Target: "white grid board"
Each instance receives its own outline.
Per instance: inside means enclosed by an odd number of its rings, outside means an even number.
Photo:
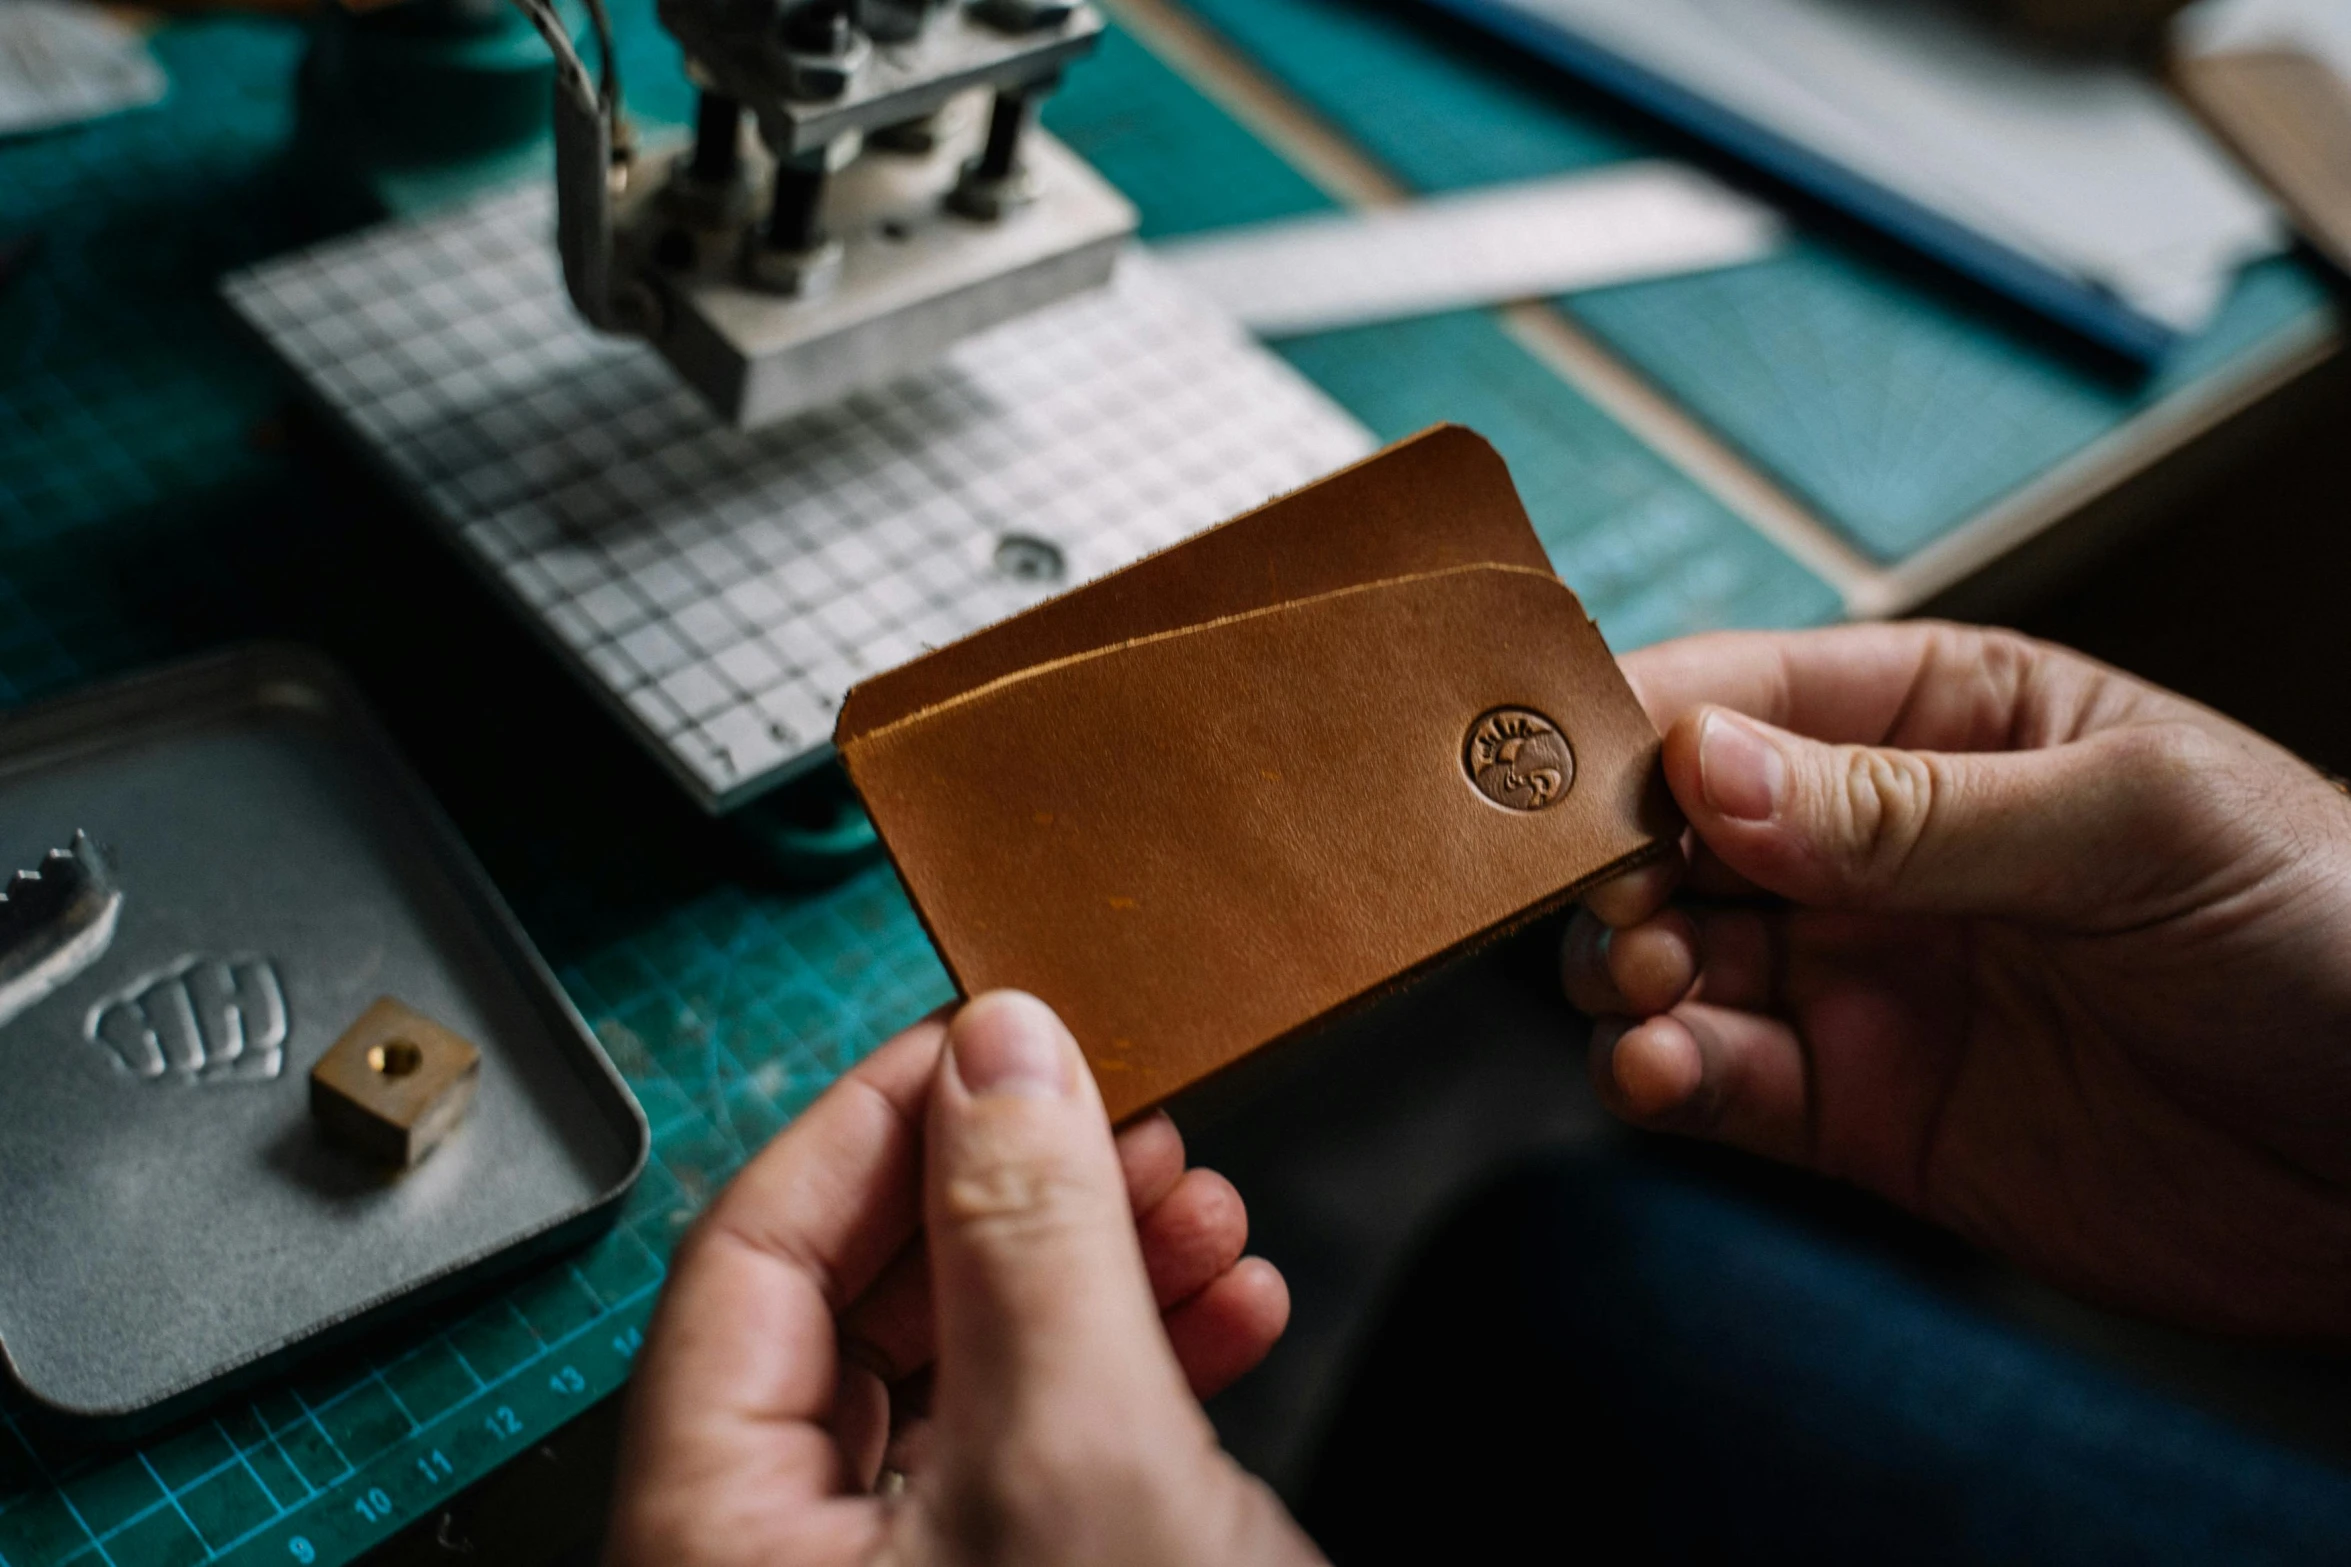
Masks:
[[[324,244],[229,278],[229,301],[711,809],[741,802],[822,750],[850,685],[1316,478],[1371,449],[1363,427],[1232,322],[1131,251],[1112,286],[967,339],[927,372],[756,432],[723,424],[649,347],[596,335],[572,313],[554,251],[551,189],[537,184]],[[996,567],[997,544],[1011,534],[1051,543],[1067,564],[1060,581],[1019,582]]]

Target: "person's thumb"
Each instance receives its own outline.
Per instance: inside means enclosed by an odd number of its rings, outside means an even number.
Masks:
[[[1052,1428],[1080,1441],[1098,1411],[1131,1422],[1190,1401],[1152,1298],[1110,1126],[1085,1061],[1067,1029],[1044,1003],[1017,991],[981,995],[955,1016],[931,1100],[926,1141],[926,1223],[938,1344],[935,1412],[943,1427],[982,1441]]]
[[[2119,729],[2051,747],[2007,752],[1949,753],[1819,742],[1719,707],[1704,707],[1675,723],[1664,744],[1668,782],[1701,841],[1731,870],[1769,892],[1815,907],[2013,917],[2058,922],[2111,920],[2138,895],[2151,852],[2176,838],[2183,826],[2183,785],[2192,784],[2194,733],[2165,726]]]

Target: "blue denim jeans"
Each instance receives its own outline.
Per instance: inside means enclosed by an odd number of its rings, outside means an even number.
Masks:
[[[1887,1563],[2306,1563],[2351,1561],[2351,1475],[2150,1389],[1983,1306],[1961,1284],[1965,1259],[1919,1228],[1743,1163],[1649,1152],[1560,1163],[1516,1178],[1465,1213],[1428,1251],[1371,1345],[1327,1441],[1301,1516],[1341,1567],[1384,1560]]]

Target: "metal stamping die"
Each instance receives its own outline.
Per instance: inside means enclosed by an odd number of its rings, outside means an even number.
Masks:
[[[463,1038],[388,996],[370,1006],[313,1067],[310,1080],[310,1111],[322,1130],[334,1140],[371,1159],[404,1169],[414,1166],[458,1126],[470,1105],[480,1076],[480,1052]]]

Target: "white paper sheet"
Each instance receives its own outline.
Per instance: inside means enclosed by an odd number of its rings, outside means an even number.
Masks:
[[[2351,83],[2351,0],[2199,0],[2176,19],[2174,37],[2178,46],[2191,53],[2211,54],[2295,48],[2329,64],[2347,83]]]
[[[92,7],[63,0],[0,0],[0,136],[66,125],[158,101],[166,91],[166,77],[139,36],[116,19]]]
[[[2147,316],[2187,334],[2207,324],[2242,264],[2283,248],[2285,231],[2265,197],[2154,82],[2124,65],[2036,54],[1950,0],[1484,0],[1568,32],[1864,178],[2054,268],[2111,292]]]
[[[1281,337],[1461,308],[1543,297],[1649,278],[1723,267],[1759,259],[1779,247],[1785,228],[1773,210],[1684,165],[1642,161],[1596,171],[1436,197],[1396,208],[1323,214],[1223,231],[1156,246],[1156,254],[1184,280],[1262,336]]]

